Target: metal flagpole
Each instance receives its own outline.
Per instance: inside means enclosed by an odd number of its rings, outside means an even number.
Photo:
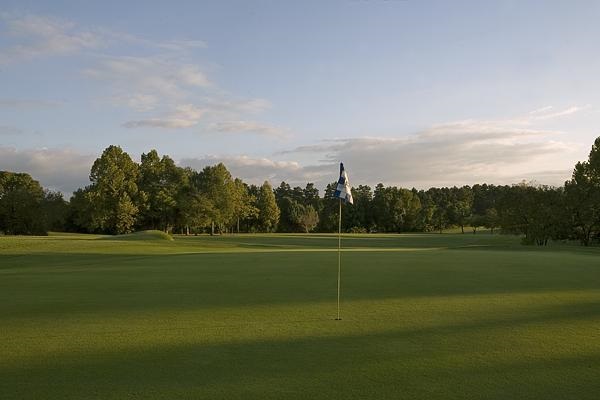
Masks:
[[[338,233],[338,267],[337,290],[337,316],[336,320],[341,320],[340,313],[340,297],[341,265],[341,220],[342,204],[342,200],[340,197],[339,202],[339,210]]]

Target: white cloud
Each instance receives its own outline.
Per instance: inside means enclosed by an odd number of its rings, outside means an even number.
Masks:
[[[190,104],[186,104],[177,107],[175,111],[167,115],[163,118],[153,118],[129,121],[123,124],[124,127],[129,128],[139,128],[143,127],[158,128],[171,128],[175,129],[184,128],[188,128],[198,124],[205,112],[205,110]]]
[[[240,99],[221,94],[213,94],[219,91],[199,68],[192,64],[185,64],[157,57],[131,57],[104,57],[96,67],[85,70],[87,77],[107,82],[115,93],[110,99],[114,106],[125,106],[135,111],[155,114],[123,122],[122,127],[131,128],[186,129],[205,123],[197,132],[240,133],[249,133],[270,136],[285,136],[286,130],[264,123],[239,119],[246,115],[259,113],[271,107],[271,103],[264,99]],[[192,98],[197,98],[200,89],[201,97],[193,103],[188,102]]]
[[[71,21],[51,16],[30,14],[24,15],[18,15],[7,13],[0,13],[0,24],[4,26],[4,31],[17,43],[6,49],[0,53],[0,64],[24,61],[44,56],[65,55],[85,50],[101,48],[111,44],[124,42],[149,48],[167,51],[175,53],[182,53],[194,49],[207,47],[206,41],[190,39],[151,40],[126,33],[99,27],[91,29],[85,29]],[[201,82],[196,74],[195,81]]]
[[[7,33],[11,36],[19,39],[19,43],[3,51],[0,55],[0,64],[3,64],[36,58],[42,56],[47,56],[72,53],[80,50],[97,48],[105,44],[103,37],[96,32],[82,30],[73,23],[65,20],[44,16],[30,15],[19,17],[3,17]]]
[[[205,87],[210,85],[209,81],[205,74],[196,66],[187,64],[188,65],[182,65],[177,72],[178,76],[182,83],[187,84],[193,86],[201,87]]]
[[[270,181],[274,185],[278,185],[282,180],[292,184],[303,185],[310,181],[313,182],[317,181],[321,182],[327,179],[328,171],[321,166],[311,166],[303,167],[298,162],[292,161],[277,161],[266,158],[255,158],[243,155],[226,155],[220,156],[215,155],[211,155],[199,158],[185,158],[179,161],[180,165],[200,170],[206,166],[224,163],[233,176],[238,177],[249,183],[260,184],[266,180]]]
[[[554,111],[554,108],[551,106],[542,108],[534,111],[529,114],[533,120],[545,120],[557,118],[574,114],[583,110],[590,108],[590,104],[582,107],[576,106],[572,106],[562,110]]]
[[[372,185],[379,182],[390,185],[424,188],[432,186],[450,186],[483,182],[499,184],[508,184],[524,180],[535,180],[543,184],[560,185],[568,177],[578,154],[579,145],[555,140],[562,135],[554,131],[529,129],[512,126],[505,121],[486,121],[469,120],[438,125],[412,136],[400,138],[385,138],[367,137],[332,140],[281,152],[288,155],[296,153],[311,154],[321,159],[321,165],[327,168],[342,160],[347,167],[353,184],[363,183]]]
[[[256,114],[270,109],[272,106],[268,100],[259,98],[249,99],[231,99],[207,98],[201,101],[212,114],[222,116],[228,117],[241,114]]]
[[[423,188],[481,183],[510,184],[522,181],[536,181],[541,184],[560,185],[569,178],[574,164],[587,151],[578,145],[556,140],[564,135],[553,131],[513,128],[502,122],[497,124],[487,121],[470,120],[437,125],[414,135],[400,138],[363,137],[329,140],[280,152],[277,157],[286,155],[284,160],[242,155],[212,155],[180,159],[179,164],[197,169],[223,162],[234,175],[250,183],[259,184],[268,179],[275,186],[283,180],[293,185],[303,185],[311,181],[321,188],[337,179],[338,163],[344,161],[353,185],[366,184],[373,186],[380,182],[389,185]],[[68,193],[88,183],[87,174],[96,156],[81,154],[68,150],[47,149],[18,151],[12,148],[0,147],[0,168],[30,173],[44,185]],[[179,109],[181,121],[174,119],[137,121],[142,126],[191,124],[202,116],[202,110],[190,105]],[[297,153],[312,161],[301,163],[293,159]]]
[[[207,48],[208,46],[206,42],[201,40],[194,40],[185,39],[181,40],[174,40],[158,42],[156,46],[163,49],[178,52],[186,51],[192,49],[203,48]]]
[[[54,190],[58,190],[64,193],[68,196],[76,189],[89,184],[89,172],[92,164],[96,157],[89,154],[82,154],[72,150],[64,149],[34,149],[20,150],[10,147],[0,147],[0,170],[6,170],[16,172],[25,172],[30,174],[34,179],[39,180],[44,187]]]
[[[115,105],[127,105],[139,111],[139,100],[144,99],[142,109],[153,109],[161,103],[164,105],[175,104],[184,100],[189,94],[189,86],[204,87],[210,85],[208,80],[198,67],[192,64],[183,64],[158,57],[143,57],[122,56],[118,57],[103,57],[96,67],[85,70],[84,74],[91,78],[103,81],[110,85],[115,94],[113,98],[117,100]],[[151,99],[161,101],[147,101]]]
[[[197,65],[157,57],[104,57],[96,67],[83,71],[88,77],[107,82],[115,94],[110,98],[114,106],[125,106],[137,112],[152,112],[153,115],[127,121],[121,125],[127,128],[146,128],[179,129],[191,128],[202,122],[204,126],[197,132],[242,133],[250,133],[271,136],[283,136],[286,130],[264,123],[237,119],[246,115],[259,113],[272,106],[266,99],[240,99],[219,93],[219,89],[214,86]],[[197,99],[192,104],[189,99]]]
[[[236,121],[226,121],[214,123],[208,126],[208,131],[215,131],[221,133],[240,133],[249,132],[261,135],[276,137],[281,137],[285,135],[285,130],[281,128],[266,124],[254,121],[247,121],[240,120]]]
[[[22,15],[0,14],[0,26],[9,35],[8,48],[0,49],[0,64],[14,63],[44,56],[63,55],[81,53],[92,65],[82,71],[85,77],[101,82],[104,92],[98,100],[145,115],[133,115],[121,125],[128,128],[148,128],[181,129],[204,125],[198,132],[206,133],[209,126],[211,131],[247,133],[272,136],[283,134],[284,130],[267,124],[247,120],[247,115],[263,112],[272,105],[265,99],[244,99],[228,93],[213,83],[201,66],[191,60],[193,50],[208,47],[204,41],[192,39],[152,40],[123,32],[113,31],[102,27],[84,28],[71,21],[42,15]],[[0,99],[0,107],[27,108],[55,106],[59,104],[37,100]],[[122,43],[128,44],[134,54],[146,55],[111,55],[111,49]]]

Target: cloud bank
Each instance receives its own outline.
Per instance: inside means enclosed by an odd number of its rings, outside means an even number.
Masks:
[[[36,149],[20,150],[10,147],[0,147],[0,170],[6,170],[16,172],[25,172],[30,174],[34,179],[39,180],[42,185],[48,189],[61,191],[69,197],[72,192],[78,188],[83,187],[89,183],[89,172],[92,164],[96,157],[89,154],[82,154],[72,150],[48,149]]]

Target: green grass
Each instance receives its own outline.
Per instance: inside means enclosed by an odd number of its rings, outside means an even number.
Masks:
[[[109,239],[114,240],[128,240],[145,241],[166,240],[170,241],[173,240],[172,236],[162,231],[156,230],[147,230],[143,231],[140,231],[128,234],[119,235],[112,237],[108,237]]]
[[[600,392],[600,251],[566,244],[540,248],[521,246],[517,237],[479,234],[349,235],[344,238],[342,321],[335,321],[337,238],[333,235],[258,235],[177,237],[173,240],[136,240],[90,235],[54,235],[47,237],[0,237],[0,399],[366,399],[597,399]]]

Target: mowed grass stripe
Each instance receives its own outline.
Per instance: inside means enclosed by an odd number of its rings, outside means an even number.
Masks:
[[[99,248],[95,239],[61,238],[61,246],[52,245],[53,238],[20,241],[21,255],[0,254],[0,394],[6,399],[49,398],[145,399],[198,398],[313,398],[317,399],[408,398],[412,399],[483,398],[551,398],[596,399],[600,372],[600,264],[596,252],[565,246],[538,249],[518,246],[518,238],[477,235],[441,235],[430,240],[428,235],[355,238],[360,247],[372,240],[382,251],[344,252],[342,321],[334,321],[337,256],[330,248],[332,239],[306,239],[304,248],[298,242],[305,236],[260,236],[177,238],[167,246],[129,241],[121,249]],[[248,245],[273,249],[294,245],[308,251],[246,252]],[[222,248],[224,253],[182,254],[191,248],[201,251]],[[14,238],[0,238],[0,246],[14,247]],[[412,248],[426,251],[398,251]]]

